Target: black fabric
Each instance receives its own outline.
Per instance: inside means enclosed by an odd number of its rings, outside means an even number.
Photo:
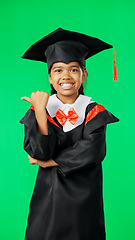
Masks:
[[[65,132],[57,126],[48,121],[48,125],[49,135],[39,134],[36,129],[36,123],[34,110],[30,109],[29,110],[21,121],[25,126],[24,150],[32,156],[36,156],[37,159],[47,160],[51,158],[59,164],[59,166],[45,168],[39,167],[34,190],[31,198],[27,226],[25,236],[25,240],[73,240],[90,240],[105,240],[106,238],[104,215],[103,202],[102,182],[103,178],[102,173],[102,162],[106,154],[106,124],[117,122],[120,120],[106,110],[98,114],[94,119],[90,121],[84,126],[84,123],[69,131]],[[86,115],[94,107],[96,103],[90,103],[86,109]]]
[[[41,160],[47,160],[51,158],[55,149],[57,138],[53,130],[53,126],[50,123],[48,119],[47,118],[48,128],[48,135],[45,135],[37,131],[37,123],[34,110],[30,109],[26,112],[26,113],[24,117],[19,122],[25,125],[25,135],[23,147],[26,152],[32,157]]]
[[[103,111],[98,113],[95,117],[88,122],[85,127],[84,130],[83,134],[84,136],[87,135],[87,131],[89,131],[89,133],[90,133],[98,128],[99,128],[104,125],[111,123],[114,123],[119,121],[120,120],[116,117],[110,112],[107,109]],[[87,115],[87,113],[91,111],[97,104],[96,102],[93,103],[88,105],[86,109],[86,113],[85,115]]]
[[[23,55],[22,58],[40,61],[45,62],[47,62],[48,69],[48,73],[53,63],[58,62],[62,62],[67,63],[76,61],[82,63],[85,67],[85,60],[94,55],[106,49],[113,48],[113,46],[97,38],[84,34],[67,30],[61,29],[63,28],[59,28],[44,37],[36,42],[32,45],[30,47]]]
[[[53,64],[57,62],[63,62],[67,64],[70,62],[78,62],[84,66],[84,68],[86,64],[85,62],[85,58],[89,51],[89,50],[85,45],[81,43],[76,41],[64,40],[48,46],[45,52],[45,55],[47,59],[48,72],[50,72],[50,70]]]
[[[63,176],[66,176],[75,171],[86,169],[87,169],[92,166],[96,165],[103,161],[104,158],[106,154],[106,139],[105,141],[106,133],[106,125],[95,130],[92,134],[87,131],[87,135],[83,135],[83,140],[79,141],[78,141],[72,146],[65,149],[59,153],[59,151],[54,157],[53,155],[53,160],[57,163],[59,164],[58,169]]]

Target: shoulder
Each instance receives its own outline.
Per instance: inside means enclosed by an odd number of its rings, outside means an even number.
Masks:
[[[21,120],[19,121],[21,124],[25,124],[26,126],[31,128],[33,123],[34,123],[36,119],[35,118],[35,113],[34,108],[32,105],[27,111]]]
[[[104,125],[111,123],[117,122],[120,120],[115,116],[111,113],[111,112],[107,110],[105,106],[96,102],[93,102],[89,104],[88,105],[86,109],[85,122],[84,127],[85,125],[87,130],[87,128],[91,128],[91,132],[92,131]]]

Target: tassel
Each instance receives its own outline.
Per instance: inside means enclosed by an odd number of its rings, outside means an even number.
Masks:
[[[113,79],[114,81],[118,81],[117,72],[117,70],[115,62],[115,51],[113,46],[114,59],[113,64],[114,62],[113,75]]]

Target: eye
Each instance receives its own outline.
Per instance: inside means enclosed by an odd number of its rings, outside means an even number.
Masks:
[[[73,72],[78,71],[78,70],[74,68],[74,69],[71,69],[71,72],[73,70]]]
[[[56,70],[54,71],[56,72],[60,72],[62,70],[58,69]]]

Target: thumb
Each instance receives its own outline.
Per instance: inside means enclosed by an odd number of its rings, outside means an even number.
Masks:
[[[27,97],[21,97],[21,100],[24,100],[31,103],[31,98]]]

